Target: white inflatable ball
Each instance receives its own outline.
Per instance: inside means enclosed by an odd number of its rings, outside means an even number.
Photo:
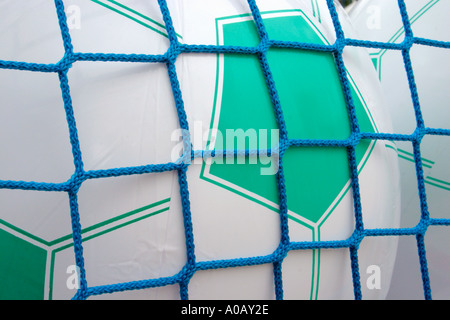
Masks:
[[[0,122],[0,143],[4,156],[0,157],[0,230],[2,282],[0,296],[4,298],[59,299],[81,298],[104,299],[279,299],[280,270],[284,299],[351,299],[355,298],[349,244],[355,228],[355,203],[361,204],[363,227],[367,229],[398,227],[400,207],[398,159],[394,144],[387,141],[361,140],[355,149],[360,198],[354,201],[347,147],[301,146],[308,141],[349,141],[351,125],[333,53],[273,46],[264,55],[269,67],[263,67],[256,51],[261,39],[247,0],[214,0],[166,1],[175,34],[166,25],[157,1],[64,1],[65,22],[61,28],[53,1],[3,1],[0,22]],[[334,44],[337,36],[325,1],[256,1],[268,38],[286,46],[290,42],[308,43],[321,48]],[[361,131],[375,133],[393,130],[375,71],[367,53],[346,47],[343,55],[349,87]],[[365,237],[357,248],[362,299],[383,299],[388,292],[396,251],[395,237]],[[286,196],[287,212],[280,216],[277,146],[295,141],[283,154],[281,193]],[[274,152],[221,157],[220,150],[265,150],[269,148]],[[339,18],[346,34],[353,34],[345,11],[336,3]],[[180,138],[190,136],[196,157],[190,162],[190,151]],[[202,152],[218,151],[210,157],[197,157]],[[275,86],[267,86],[268,73],[272,76]]]
[[[450,51],[449,49],[415,43],[409,51],[422,118],[426,128],[448,130],[450,126],[450,114],[448,110],[449,90]],[[401,52],[396,50],[368,48],[370,55],[378,74],[393,123],[393,132],[410,135],[416,130],[417,124],[409,85]],[[450,154],[448,146],[450,141],[448,136],[427,134],[423,138],[420,145],[423,175],[429,217],[436,219],[449,219],[450,169],[448,165]],[[406,38],[397,1],[381,1],[359,0],[351,8],[349,14],[359,39],[399,44]],[[406,8],[413,35],[418,38],[449,43],[450,37],[447,31],[450,27],[447,15],[450,9],[450,2],[441,0],[405,0]],[[396,299],[400,298],[423,299],[424,296],[416,243],[412,237],[401,238],[390,298]],[[438,299],[448,299],[450,295],[450,282],[445,274],[449,266],[450,254],[444,244],[450,240],[448,229],[444,226],[430,226],[427,231],[425,241],[432,297]],[[413,146],[410,141],[396,142],[400,164],[402,203],[402,227],[414,227],[419,223],[421,216],[421,207],[418,195],[418,185],[413,153]]]

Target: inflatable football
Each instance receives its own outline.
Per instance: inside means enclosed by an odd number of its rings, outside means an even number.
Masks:
[[[2,275],[0,297],[24,299],[278,299],[355,299],[355,283],[359,283],[363,299],[383,299],[387,294],[396,255],[396,238],[390,237],[356,239],[355,229],[393,228],[399,225],[400,205],[397,146],[389,141],[360,139],[353,134],[356,121],[348,115],[351,108],[361,132],[378,133],[393,129],[372,61],[365,51],[350,47],[343,50],[345,70],[337,65],[331,48],[337,37],[326,1],[217,1],[201,0],[177,1],[21,1],[2,1],[0,15],[0,111],[2,156],[0,160],[0,268]],[[339,20],[347,36],[353,32],[344,9],[336,4]]]
[[[450,129],[450,117],[446,101],[450,99],[448,74],[450,63],[450,54],[448,48],[450,23],[446,16],[450,9],[450,2],[441,0],[406,0],[405,4],[413,36],[421,39],[447,43],[447,48],[434,45],[430,46],[417,43],[413,44],[409,52],[420,109],[420,114],[425,127],[437,132]],[[401,51],[376,48],[368,48],[371,59],[378,74],[393,123],[393,132],[410,135],[416,131],[417,123],[406,72]],[[450,179],[448,135],[426,134],[421,140],[420,151],[426,198],[427,213],[431,219],[448,219]],[[381,1],[359,0],[351,8],[349,14],[355,29],[357,38],[395,44],[401,44],[406,37],[397,1]],[[417,248],[414,237],[403,237],[400,242],[392,287],[389,297],[395,299],[420,299],[424,298]],[[450,283],[446,274],[450,257],[445,245],[450,239],[448,229],[444,225],[428,227],[425,239],[431,291],[433,299],[448,299],[450,295]],[[419,223],[422,213],[412,143],[408,141],[396,141],[399,159],[401,176],[402,210],[401,227],[413,228]]]

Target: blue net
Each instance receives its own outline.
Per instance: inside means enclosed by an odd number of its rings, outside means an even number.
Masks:
[[[69,195],[72,232],[76,264],[79,269],[80,285],[73,299],[85,299],[93,295],[179,284],[180,290],[180,299],[189,299],[189,283],[195,272],[203,270],[264,264],[273,264],[273,271],[276,299],[283,299],[282,263],[290,250],[310,250],[326,248],[347,248],[350,254],[354,295],[354,299],[362,299],[358,254],[359,245],[365,237],[386,236],[416,236],[425,300],[432,298],[425,246],[425,235],[429,226],[449,226],[450,219],[429,217],[421,154],[421,142],[425,135],[450,135],[450,129],[430,128],[424,124],[409,51],[414,44],[450,49],[450,42],[421,38],[413,35],[404,0],[397,0],[405,33],[404,41],[400,43],[387,43],[345,38],[333,0],[326,0],[334,26],[336,41],[330,45],[271,40],[266,31],[262,17],[255,0],[247,0],[260,38],[259,44],[255,47],[183,44],[178,41],[166,0],[158,0],[170,44],[169,49],[161,55],[85,53],[74,52],[62,0],[54,0],[65,51],[64,58],[55,64],[42,64],[0,60],[0,68],[54,73],[58,73],[70,136],[75,172],[69,180],[63,183],[50,183],[15,181],[0,181],[0,188],[60,192],[65,192]],[[259,60],[271,98],[280,135],[278,153],[279,169],[276,175],[279,199],[279,210],[281,238],[277,249],[269,255],[225,260],[197,261],[194,248],[194,238],[187,180],[188,161],[151,164],[140,166],[88,171],[84,170],[67,73],[75,62],[85,61],[161,63],[166,65],[174,98],[180,128],[187,131],[189,127],[175,65],[178,56],[184,53],[209,53],[220,54],[231,53],[256,55]],[[177,274],[167,277],[92,287],[87,285],[83,251],[83,243],[77,197],[81,185],[88,179],[166,172],[177,171],[180,189],[187,255],[186,264]],[[283,156],[288,148],[300,146],[333,146],[346,148],[350,170],[354,210],[355,226],[353,233],[348,239],[339,241],[309,241],[299,242],[291,241],[289,235],[285,179],[283,171]],[[330,52],[334,57],[345,98],[351,125],[351,135],[346,140],[290,139],[287,130],[276,86],[267,58],[268,49],[273,47]],[[363,140],[409,141],[412,145],[420,200],[421,218],[415,227],[372,229],[365,228],[363,222],[355,147]],[[361,132],[358,122],[342,55],[345,46],[350,46],[396,50],[402,54],[415,114],[416,128],[412,134],[378,133]],[[193,150],[187,157],[207,157],[215,154],[205,150]],[[190,145],[189,137],[183,137],[185,145]],[[245,150],[246,155],[252,150]]]

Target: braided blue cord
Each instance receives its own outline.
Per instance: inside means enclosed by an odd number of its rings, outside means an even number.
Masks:
[[[64,57],[56,64],[43,64],[0,60],[0,68],[38,72],[58,73],[72,150],[75,172],[67,182],[58,183],[0,180],[0,188],[54,192],[67,192],[69,198],[75,259],[80,272],[80,287],[72,299],[85,299],[90,296],[129,290],[134,290],[178,284],[180,288],[180,299],[189,299],[189,282],[196,271],[272,263],[273,267],[275,294],[276,299],[283,299],[282,262],[290,250],[303,250],[348,248],[350,256],[355,299],[362,299],[358,257],[359,243],[367,236],[416,236],[425,299],[432,299],[425,247],[425,234],[429,226],[450,226],[450,219],[436,219],[429,216],[420,151],[420,144],[424,135],[441,135],[450,136],[450,128],[426,128],[423,119],[409,51],[414,44],[450,49],[450,42],[414,37],[404,1],[397,0],[405,32],[404,42],[395,44],[346,38],[341,26],[333,0],[326,0],[336,35],[336,42],[330,45],[271,40],[267,34],[261,14],[255,0],[247,0],[260,40],[256,47],[184,44],[178,42],[166,0],[158,0],[170,44],[165,54],[156,55],[138,54],[82,53],[74,52],[62,0],[54,0],[64,46]],[[183,161],[99,170],[84,171],[75,118],[73,111],[67,72],[76,61],[166,63],[180,128],[188,131],[189,127],[175,65],[178,56],[183,53],[212,53],[216,54],[231,53],[257,55],[261,66],[273,106],[276,120],[280,133],[280,142],[278,148],[265,150],[193,150],[188,136],[183,136],[184,156],[190,158],[232,154],[238,155],[269,154],[275,153],[279,155],[279,169],[276,176],[279,197],[281,238],[277,249],[270,255],[196,262],[193,227],[186,174],[190,162]],[[177,170],[185,232],[187,260],[183,268],[173,276],[92,287],[88,286],[84,264],[80,217],[78,209],[77,192],[85,180]],[[354,206],[355,228],[353,233],[347,240],[333,241],[290,241],[289,236],[286,190],[283,166],[283,156],[288,147],[324,146],[347,147]],[[329,52],[333,54],[344,94],[351,126],[351,135],[345,140],[289,139],[279,97],[266,55],[270,47]],[[355,148],[362,139],[373,140],[410,141],[413,146],[421,210],[421,220],[417,226],[410,228],[365,229],[363,222]],[[417,127],[413,134],[369,133],[360,131],[342,54],[345,46],[377,48],[401,51],[409,86],[415,114]]]
[[[282,272],[281,268],[283,259],[287,256],[289,241],[288,216],[288,212],[286,190],[283,166],[283,157],[288,145],[288,134],[278,94],[272,74],[269,65],[266,54],[269,48],[269,38],[262,18],[258,8],[254,0],[247,0],[261,40],[258,46],[260,49],[258,56],[260,63],[266,82],[272,102],[274,108],[275,118],[278,125],[279,133],[279,151],[278,170],[276,174],[276,178],[279,198],[279,209],[281,236],[279,245],[273,255],[277,258],[273,262],[273,267],[275,291],[275,297],[279,300],[283,299],[283,289]]]

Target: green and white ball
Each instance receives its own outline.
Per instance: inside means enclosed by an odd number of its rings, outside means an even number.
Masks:
[[[424,125],[429,128],[450,128],[450,114],[448,110],[449,90],[450,53],[448,49],[415,44],[409,49]],[[382,86],[383,93],[388,104],[393,124],[393,133],[412,134],[416,128],[416,120],[406,73],[401,53],[397,50],[371,49],[369,52]],[[422,166],[429,214],[431,218],[449,218],[448,209],[450,205],[450,170],[448,164],[450,157],[449,136],[427,135],[421,141]],[[397,1],[381,1],[361,0],[352,7],[349,14],[359,38],[368,40],[395,43],[400,43],[405,39],[405,35]],[[406,0],[405,3],[414,37],[450,42],[449,28],[450,22],[447,17],[450,7],[450,2],[443,0]],[[445,245],[450,239],[447,227],[430,227],[425,238],[433,298],[448,299],[450,295],[450,283],[446,274],[449,265],[450,255]],[[402,200],[402,227],[413,227],[419,223],[421,214],[413,152],[412,142],[396,142],[400,164]],[[398,275],[391,297],[423,298],[420,271],[415,244],[405,238],[400,241],[396,270]]]
[[[186,263],[186,246],[177,172],[167,172],[86,180],[77,193],[87,282],[89,287],[171,276],[179,272]],[[178,119],[166,64],[76,61],[68,73],[71,96],[85,171],[176,161],[180,148]],[[220,159],[194,160],[187,170],[196,262],[269,255],[279,246],[280,223],[275,175],[277,158],[260,157],[220,163]],[[189,53],[178,56],[176,67],[193,143],[195,149],[219,149],[241,142],[244,147],[268,148],[277,139],[277,127],[271,101],[257,56],[246,54]],[[68,299],[76,293],[75,266],[68,194],[64,192],[46,192],[0,189],[0,242],[2,246],[0,262],[4,283],[0,288],[1,298]],[[61,183],[70,179],[74,171],[68,128],[57,74],[0,69],[1,146],[5,156],[0,158],[0,179]],[[291,147],[283,158],[289,219],[290,241],[344,240],[351,236],[354,228],[354,211],[346,148]],[[347,139],[351,131],[344,99],[333,57],[330,53],[270,48],[267,58],[277,87],[289,137],[293,139]],[[157,1],[86,1],[64,1],[74,52],[164,54],[170,45]],[[11,1],[3,1],[0,22],[0,59],[54,64],[64,56],[64,50],[54,6],[50,1]],[[168,4],[179,43],[256,46],[260,41],[246,1],[170,0]],[[291,250],[283,262],[283,288],[285,299],[353,299],[353,288],[349,249]],[[362,140],[356,149],[364,224],[366,228],[397,227],[399,222],[400,204],[397,158],[394,145],[390,142]],[[325,1],[265,1],[257,1],[270,39],[329,44],[335,42],[335,33]],[[189,299],[274,299],[273,264],[197,271],[189,282]],[[344,57],[361,131],[384,132],[392,129],[373,65],[363,50],[345,48]],[[388,290],[396,251],[396,239],[371,237],[363,240],[358,251],[363,297],[369,299],[384,298]],[[175,285],[96,296],[91,298],[132,299],[179,299],[179,285]],[[352,32],[344,10],[337,6],[346,35]]]

